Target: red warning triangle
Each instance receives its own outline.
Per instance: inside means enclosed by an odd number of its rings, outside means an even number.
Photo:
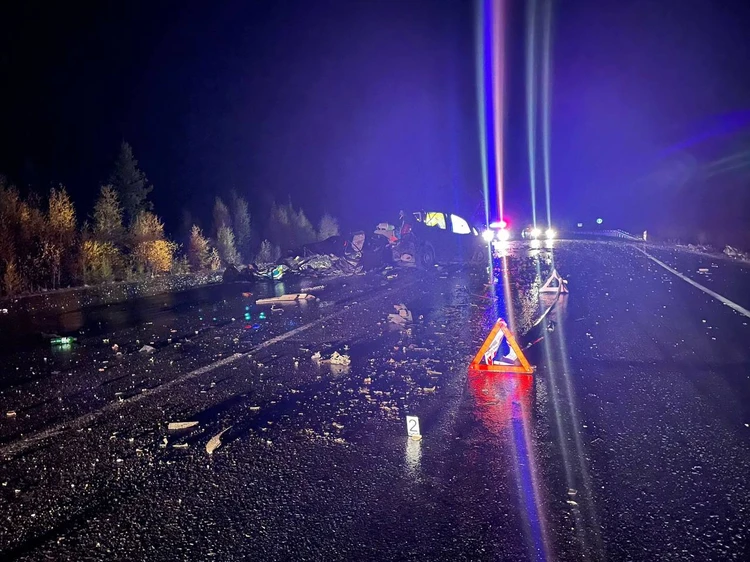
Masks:
[[[469,366],[469,371],[476,371],[504,373],[532,374],[534,371],[507,325],[503,319],[498,319],[493,328]],[[499,357],[497,355],[504,338],[509,343],[510,351],[508,355]]]
[[[561,293],[568,293],[567,282],[559,274],[556,269],[553,269],[548,279],[542,287],[540,288],[539,293],[557,293],[558,291]]]

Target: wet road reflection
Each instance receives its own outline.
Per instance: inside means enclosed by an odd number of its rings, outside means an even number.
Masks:
[[[531,435],[532,413],[534,409],[534,381],[533,376],[473,372],[469,373],[469,384],[475,407],[475,415],[492,434],[508,445],[513,464],[519,503],[516,511],[522,515],[528,551],[531,560],[545,561],[550,560],[543,504],[539,487],[535,448]]]

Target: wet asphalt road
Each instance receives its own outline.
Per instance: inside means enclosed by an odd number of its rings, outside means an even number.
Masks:
[[[0,385],[0,497],[3,504],[0,543],[3,560],[560,560],[745,560],[750,558],[750,319],[672,274],[631,246],[615,243],[559,242],[553,250],[514,246],[494,264],[507,289],[487,290],[488,275],[483,267],[452,266],[430,273],[407,270],[324,282],[319,301],[274,312],[254,305],[254,298],[280,288],[256,286],[252,299],[240,296],[241,288],[218,287],[182,294],[42,321],[85,331],[73,346],[53,350],[28,335],[43,326],[19,319],[14,348],[5,340]],[[528,350],[536,376],[468,376],[467,366],[500,310],[526,343],[545,336]],[[744,308],[750,308],[750,269],[727,260],[646,248],[655,257]],[[539,330],[528,330],[552,299],[536,295],[553,262],[570,285]],[[407,330],[387,323],[395,303],[406,303],[415,320]],[[317,364],[311,357],[315,352],[348,354],[351,365]],[[420,416],[422,442],[406,439],[406,414]],[[167,422],[198,421],[196,428],[169,432]],[[205,445],[223,430],[220,447],[209,456]],[[155,347],[154,353],[138,353],[144,343]]]

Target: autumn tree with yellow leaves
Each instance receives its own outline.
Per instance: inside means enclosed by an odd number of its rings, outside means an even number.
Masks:
[[[178,245],[166,239],[164,235],[164,226],[160,219],[154,214],[148,211],[141,211],[136,217],[130,228],[130,236],[131,256],[137,273],[146,273],[152,275],[169,272],[172,267],[174,256]]]
[[[76,225],[76,215],[74,206],[65,188],[61,185],[57,188],[52,188],[50,192],[46,222],[44,230],[42,252],[42,259],[49,269],[52,289],[60,288],[63,270],[68,274],[68,281],[75,277],[75,244],[77,236]]]

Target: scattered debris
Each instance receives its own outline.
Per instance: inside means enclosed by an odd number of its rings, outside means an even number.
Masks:
[[[731,258],[746,260],[750,259],[750,254],[745,253],[734,247],[727,245],[723,251],[724,254]]]
[[[337,366],[349,366],[351,363],[351,359],[348,355],[339,353],[335,351],[329,356],[324,359],[320,351],[319,351],[311,356],[312,361],[319,364],[325,363]]]
[[[337,365],[351,365],[351,359],[348,355],[344,355],[337,353],[339,352],[334,352],[328,361],[332,364]]]
[[[339,430],[342,430],[345,426],[342,424],[335,422],[333,422],[332,425],[335,428]]]
[[[210,439],[206,445],[206,451],[209,455],[213,453],[222,444],[221,439],[222,435],[229,430],[231,426],[223,430],[219,433]]]
[[[247,409],[252,412],[259,412],[261,408],[259,407],[261,406],[251,406]]]
[[[0,313],[4,314],[8,314],[8,309],[6,308],[2,308],[1,310],[0,308]]]
[[[315,300],[316,296],[305,293],[294,293],[275,297],[259,299],[256,302],[257,305],[276,304],[294,304],[300,302],[311,300]]]
[[[175,448],[180,449],[185,449],[189,447],[189,444],[187,443],[177,443],[172,445],[174,449]]]
[[[170,422],[168,425],[168,430],[172,431],[175,430],[179,430],[188,429],[196,426],[200,423],[197,421],[189,421],[187,422]]]
[[[253,293],[249,292],[243,292],[241,297],[248,298],[252,297]]]
[[[11,410],[6,413],[6,417],[12,418],[17,416],[16,411]]]
[[[155,348],[149,345],[143,345],[139,350],[140,353],[148,353],[146,354],[152,353],[156,351]]]
[[[398,312],[394,314],[392,313],[388,315],[389,322],[402,326],[413,321],[412,313],[408,310],[404,304],[395,304],[394,309]]]

